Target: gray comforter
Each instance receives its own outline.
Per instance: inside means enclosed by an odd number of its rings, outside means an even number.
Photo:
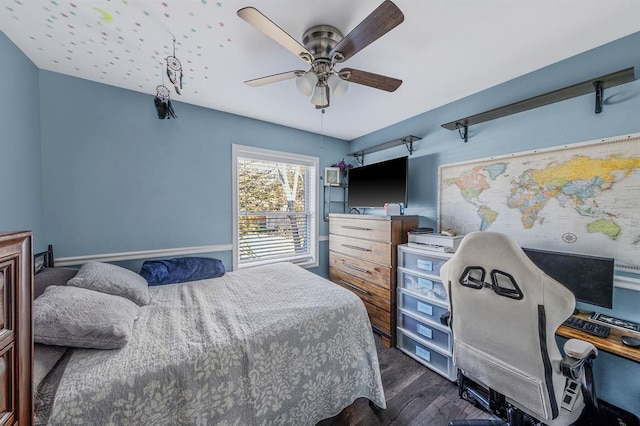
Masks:
[[[370,324],[363,304],[355,295],[297,266],[283,263],[231,272],[220,278],[180,284],[151,287],[152,302],[142,309],[135,325],[133,338],[124,348],[117,350],[75,350],[69,360],[56,394],[49,422],[54,425],[92,424],[117,425],[257,425],[278,424],[312,425],[320,420],[335,415],[359,397],[366,397],[382,408],[386,407]]]

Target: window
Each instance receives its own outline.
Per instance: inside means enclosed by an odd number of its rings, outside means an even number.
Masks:
[[[233,173],[234,197],[234,269],[279,261],[289,261],[305,266],[317,266],[317,179],[318,159],[313,157],[237,145],[233,145],[232,152],[234,169]]]

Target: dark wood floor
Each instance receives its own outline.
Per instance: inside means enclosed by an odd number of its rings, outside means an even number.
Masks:
[[[490,415],[474,407],[466,401],[459,399],[456,385],[411,358],[396,348],[385,348],[376,334],[376,343],[385,395],[388,409],[376,412],[370,407],[367,399],[361,398],[336,417],[322,421],[316,426],[389,425],[406,426],[410,425],[431,426],[446,426],[452,419],[478,418],[491,419]]]

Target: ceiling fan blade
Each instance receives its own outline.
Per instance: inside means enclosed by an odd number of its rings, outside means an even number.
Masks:
[[[349,68],[344,68],[337,73],[344,80],[354,83],[364,85],[389,92],[393,92],[402,84],[402,80],[386,76],[360,70]]]
[[[294,78],[305,74],[305,72],[301,70],[291,71],[272,75],[245,81],[244,83],[252,87],[258,87],[269,84],[285,80]]]
[[[335,46],[330,53],[332,57],[338,51],[341,55],[335,58],[336,62],[341,62],[345,61],[376,40],[404,21],[404,15],[400,10],[392,1],[386,0]]]
[[[253,7],[246,7],[237,11],[238,16],[282,46],[309,64],[314,60],[313,55],[306,48],[287,33],[276,24],[256,9]]]

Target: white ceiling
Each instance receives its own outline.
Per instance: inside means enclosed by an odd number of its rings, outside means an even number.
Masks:
[[[245,80],[297,69],[306,69],[305,63],[238,17],[235,11],[246,6],[254,6],[300,42],[306,28],[319,24],[333,25],[346,34],[379,5],[381,0],[81,0],[0,0],[0,28],[39,68],[154,95],[158,84],[169,84],[163,70],[164,59],[172,53],[172,38],[176,39],[176,55],[185,69],[183,95],[172,94],[172,99],[318,133],[320,129],[320,112],[296,90],[294,79],[256,88],[245,86]],[[640,0],[394,0],[405,16],[405,22],[341,65],[403,79],[403,85],[393,94],[352,83],[346,96],[333,100],[323,119],[323,134],[350,140],[640,30]],[[174,105],[180,120],[180,105]]]

